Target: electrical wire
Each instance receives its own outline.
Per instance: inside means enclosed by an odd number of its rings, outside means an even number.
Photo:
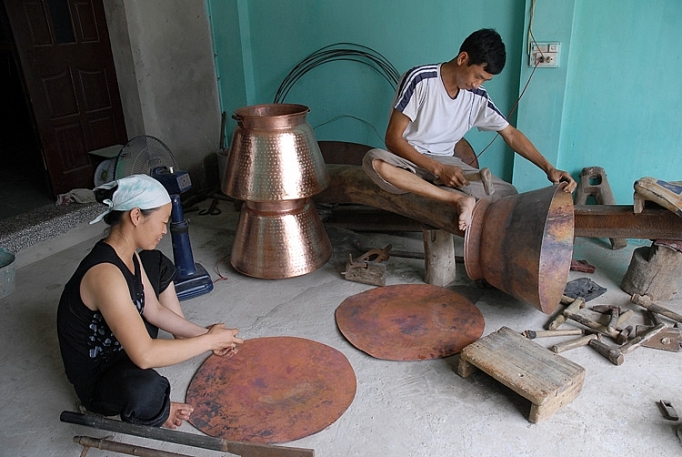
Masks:
[[[228,277],[221,272],[220,267],[220,266],[230,255],[228,254],[223,257],[217,262],[215,266],[215,270],[219,277],[219,278],[213,281],[213,285],[214,284],[220,281],[227,280],[228,280]]]

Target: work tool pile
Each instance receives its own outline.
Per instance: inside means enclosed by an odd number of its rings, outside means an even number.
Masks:
[[[531,340],[537,338],[576,335],[577,338],[555,344],[549,348],[554,352],[558,353],[583,346],[589,346],[617,366],[624,362],[625,356],[640,347],[644,347],[675,352],[682,350],[682,315],[651,300],[650,296],[634,294],[631,297],[631,302],[643,308],[644,315],[651,325],[630,325],[629,321],[636,314],[632,309],[624,310],[619,306],[599,304],[590,307],[593,318],[580,311],[586,307],[586,300],[582,297],[572,298],[564,294],[560,303],[566,306],[547,323],[544,330],[538,331],[526,330],[522,334]],[[567,320],[579,325],[579,328],[559,329]],[[661,320],[661,316],[675,322],[672,326]],[[607,338],[613,342],[608,344]]]

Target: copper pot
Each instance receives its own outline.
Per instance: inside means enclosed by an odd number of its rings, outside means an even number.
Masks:
[[[274,201],[300,199],[313,196],[326,188],[329,184],[329,178],[322,155],[310,125],[306,120],[309,107],[293,104],[268,104],[244,107],[236,110],[233,118],[238,121],[231,143],[222,191],[237,200],[258,201]]]
[[[240,219],[231,254],[231,264],[238,271],[246,275],[266,279],[278,279],[299,276],[313,271],[324,265],[332,256],[332,247],[315,206],[309,198],[289,201],[268,203],[262,202],[246,202],[242,207]]]
[[[474,208],[471,226],[466,232],[464,249],[465,265],[468,276],[473,280],[484,279],[491,285],[525,302],[533,305],[547,314],[551,314],[559,303],[566,286],[573,251],[574,217],[572,195],[563,191],[562,186],[551,186],[546,188],[506,197],[492,203],[486,199],[479,200]]]

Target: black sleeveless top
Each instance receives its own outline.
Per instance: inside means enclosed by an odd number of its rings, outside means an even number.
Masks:
[[[108,367],[112,363],[125,354],[119,342],[113,334],[100,312],[90,310],[83,302],[80,295],[80,285],[83,277],[90,268],[102,263],[110,263],[118,267],[127,282],[132,302],[141,315],[144,309],[144,292],[140,267],[136,255],[133,259],[135,272],[132,273],[109,244],[99,241],[79,265],[74,274],[65,287],[60,299],[57,314],[57,328],[60,348],[67,376],[82,401],[89,399],[95,382]]]

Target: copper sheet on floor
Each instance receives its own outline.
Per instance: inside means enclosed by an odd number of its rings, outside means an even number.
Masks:
[[[308,436],[322,430],[337,420],[352,402],[356,391],[355,373],[347,359],[341,352],[326,345],[310,340],[292,337],[268,337],[247,340],[234,357],[227,359],[212,355],[202,365],[194,376],[187,391],[186,402],[195,408],[189,422],[207,435],[235,441],[271,444],[288,442]]]
[[[429,285],[398,285],[376,288],[351,297],[343,301],[336,311],[336,322],[343,335],[357,348],[376,358],[401,361],[430,359],[446,357],[460,352],[462,348],[480,338],[484,329],[484,318],[478,309],[466,298],[445,288]]]

